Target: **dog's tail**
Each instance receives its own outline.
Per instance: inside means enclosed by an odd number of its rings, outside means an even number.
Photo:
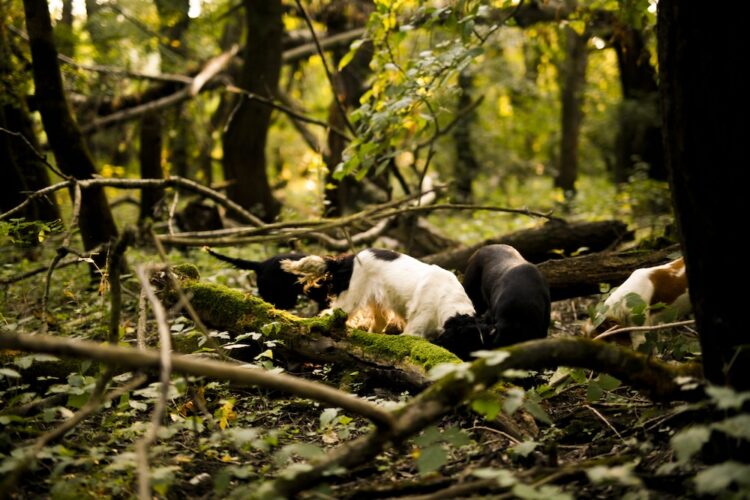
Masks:
[[[306,289],[318,286],[320,281],[324,280],[329,276],[327,260],[320,256],[313,255],[297,260],[293,260],[285,259],[280,262],[281,269],[287,272],[298,276],[299,282],[303,284]]]
[[[205,245],[202,249],[214,257],[220,260],[228,263],[239,269],[247,270],[251,270],[257,272],[259,271],[261,263],[257,261],[248,260],[226,256],[216,252],[209,247]]]

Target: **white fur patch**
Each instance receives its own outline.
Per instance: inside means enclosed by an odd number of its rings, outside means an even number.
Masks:
[[[444,324],[450,317],[460,314],[474,315],[475,311],[473,305],[456,277],[451,272],[434,265],[429,265],[406,255],[401,255],[392,261],[378,258],[370,250],[363,250],[356,255],[348,289],[344,291],[332,302],[331,307],[342,309],[352,317],[363,316],[370,319],[370,330],[382,331],[391,323],[404,321],[404,333],[416,335],[431,339],[441,333]]]

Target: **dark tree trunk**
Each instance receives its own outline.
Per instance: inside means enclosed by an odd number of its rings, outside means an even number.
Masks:
[[[471,137],[471,127],[476,115],[473,110],[456,124],[453,135],[456,153],[455,178],[455,188],[457,200],[461,203],[471,203],[473,198],[472,193],[472,184],[479,170],[480,166],[473,153]],[[473,87],[473,76],[464,71],[459,74],[458,81],[461,92],[458,103],[458,111],[466,109],[472,102],[471,94]]]
[[[0,177],[3,181],[0,185],[0,210],[5,211],[21,203],[26,197],[25,193],[41,189],[49,185],[49,177],[45,166],[21,137],[0,132]],[[0,93],[3,97],[0,107],[0,126],[12,132],[19,133],[27,140],[36,151],[40,150],[33,128],[31,119],[24,98],[17,88],[17,68],[13,62],[5,24],[6,16],[4,5],[0,2]],[[28,220],[40,220],[51,221],[59,219],[60,215],[53,195],[46,200],[34,201],[21,215]]]
[[[661,135],[661,125],[658,104],[658,89],[655,69],[651,63],[648,49],[642,32],[613,19],[612,42],[617,55],[623,98],[620,109],[620,127],[617,138],[614,180],[619,183],[626,182],[638,164],[647,165],[649,177],[665,181],[667,177]]]
[[[48,6],[45,0],[24,0],[25,16],[31,51],[35,88],[35,95],[50,145],[60,169],[65,173],[78,179],[90,178],[97,172],[79,128],[72,115],[65,96],[60,70],[57,60],[57,52],[54,45],[52,29]],[[110,240],[118,233],[102,188],[91,188],[83,191],[79,224],[85,249],[91,249]]]
[[[339,181],[333,178],[334,169],[342,160],[343,152],[347,145],[346,141],[337,134],[329,132],[327,137],[328,153],[327,159],[328,171],[325,194],[327,204],[326,211],[328,215],[340,215],[355,210],[359,202],[366,200],[367,196],[363,189],[362,184],[349,176]],[[346,67],[334,74],[334,99],[338,99],[346,110],[358,106],[359,100],[363,93],[365,80],[370,73],[369,64],[373,55],[373,47],[371,42],[367,41],[360,46],[356,54]],[[323,15],[328,35],[335,35],[366,24],[366,16],[373,9],[359,1],[353,3],[353,7],[347,8],[347,1],[333,1]],[[347,130],[346,122],[336,102],[332,100],[328,112],[328,124],[340,130]],[[338,47],[332,50],[334,67],[338,67],[340,61],[348,51],[348,47]],[[387,186],[387,174],[384,179],[372,179],[382,186]]]
[[[162,156],[162,124],[158,113],[148,113],[141,119],[140,140],[140,152],[139,157],[141,178],[163,178],[163,172],[161,164]],[[158,206],[164,195],[164,189],[146,189],[141,191],[139,221],[142,222],[149,218],[156,219]]]
[[[253,211],[266,220],[272,220],[279,212],[281,204],[273,197],[267,176],[265,146],[271,115],[271,109],[256,102],[243,98],[237,107],[223,137],[223,164],[225,179],[230,182],[227,192],[230,199]],[[243,52],[244,64],[238,85],[247,91],[267,97],[273,98],[277,88],[281,66],[281,53],[283,29],[282,18],[282,5],[280,0],[243,0],[247,26],[246,43]]]
[[[727,16],[719,10],[706,8],[699,3],[674,0],[660,0],[658,8],[658,30],[661,104],[664,123],[664,144],[674,205],[686,264],[690,293],[702,347],[705,376],[713,383],[730,385],[741,390],[750,390],[750,336],[747,325],[747,300],[744,292],[746,247],[741,219],[747,194],[747,120],[750,110],[745,69],[737,57],[750,51],[750,47],[742,16]]]
[[[73,0],[62,0],[62,15],[60,21],[55,27],[56,42],[60,53],[73,58],[75,48],[73,30],[73,16],[72,12],[73,8]]]
[[[585,83],[585,76],[588,57],[587,44],[588,36],[579,34],[570,27],[564,28],[565,36],[565,46],[566,58],[563,64],[561,93],[562,109],[560,154],[558,174],[555,180],[555,186],[562,188],[566,195],[573,195],[575,191],[575,185],[578,169],[578,152],[580,129],[583,117],[583,94]]]

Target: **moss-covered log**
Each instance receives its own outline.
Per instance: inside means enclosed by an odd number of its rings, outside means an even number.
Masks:
[[[427,371],[439,363],[460,363],[459,359],[452,353],[421,338],[407,335],[389,335],[346,329],[346,316],[340,309],[329,316],[301,318],[286,311],[276,309],[264,301],[250,294],[220,285],[198,281],[196,270],[191,266],[180,266],[175,270],[181,279],[183,290],[191,299],[192,304],[198,314],[205,323],[215,328],[237,334],[252,332],[262,333],[267,340],[278,341],[282,350],[291,355],[321,362],[331,362],[355,365],[357,369],[390,381],[394,384],[407,389],[420,390],[428,386]],[[166,294],[167,299],[175,299]]]

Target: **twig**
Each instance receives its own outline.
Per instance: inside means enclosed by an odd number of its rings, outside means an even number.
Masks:
[[[170,204],[167,223],[168,231],[169,234],[172,235],[174,234],[174,230],[173,223],[175,213],[179,199],[179,191],[175,191],[172,203]]]
[[[61,182],[32,193],[22,203],[0,215],[0,220],[5,220],[17,213],[35,199],[64,188],[72,187],[77,184],[83,189],[95,186],[107,186],[122,189],[161,189],[167,187],[179,188],[191,191],[210,199],[223,206],[236,215],[245,222],[254,226],[264,226],[263,221],[246,210],[238,204],[229,199],[221,193],[194,181],[177,176],[171,176],[166,179],[123,179],[97,178],[73,181],[67,181]]]
[[[58,54],[58,58],[61,62],[79,69],[92,72],[122,76],[132,78],[149,80],[161,82],[186,84],[191,83],[192,79],[191,77],[179,74],[168,73],[150,74],[111,66],[103,65],[93,65],[81,63],[74,60],[74,59],[63,54]]]
[[[483,101],[485,97],[484,94],[473,102],[458,112],[456,116],[444,127],[436,131],[436,133],[428,139],[416,145],[417,150],[429,145],[430,142],[434,142],[439,137],[447,134],[459,123],[470,115]]]
[[[356,28],[351,30],[326,37],[318,40],[321,49],[327,49],[352,42],[366,34],[367,28]],[[288,64],[309,56],[318,52],[318,47],[314,42],[310,42],[303,45],[286,50],[282,54],[282,59],[283,63]]]
[[[70,176],[63,173],[49,162],[47,159],[47,157],[37,150],[32,144],[23,134],[19,132],[15,132],[2,127],[0,127],[0,131],[13,136],[20,138],[34,155],[48,168],[54,173],[60,177],[66,179],[70,179]]]
[[[7,278],[0,279],[0,285],[7,285],[15,283],[34,276],[49,270],[49,266],[41,266],[34,269],[18,275]],[[76,257],[76,258],[68,260],[62,262],[57,264],[56,268],[59,269],[67,267],[71,265],[76,264],[81,262],[80,258]]]
[[[145,291],[141,286],[141,290],[139,294],[138,311],[138,319],[136,333],[136,344],[138,349],[146,349],[146,337],[147,315],[147,299]]]
[[[47,270],[44,286],[44,292],[41,305],[43,317],[42,328],[43,333],[46,333],[48,326],[49,317],[48,308],[48,304],[52,275],[57,265],[62,258],[66,256],[68,252],[68,248],[63,246],[58,248],[56,253]]]
[[[597,410],[591,406],[587,404],[583,405],[583,406],[591,411],[609,427],[615,434],[618,438],[624,442],[624,439],[614,426]]]
[[[330,130],[337,135],[350,142],[352,138],[344,131],[336,127],[332,127],[331,124],[321,120],[309,117],[298,112],[289,106],[278,103],[271,99],[246,90],[228,83],[225,87],[228,92],[238,94],[274,109],[281,111],[294,119],[304,122],[320,126]]]
[[[171,337],[165,309],[157,297],[150,283],[150,276],[155,267],[153,266],[141,265],[136,268],[136,274],[149,301],[157,324],[159,335],[160,392],[152,414],[150,427],[136,445],[137,467],[139,479],[138,484],[138,493],[141,500],[151,500],[150,478],[148,462],[148,449],[156,438],[166,407],[171,379],[172,366],[171,351]]]
[[[474,426],[468,430],[475,430],[475,429],[488,431],[491,432],[496,433],[506,438],[515,444],[519,444],[521,441],[507,433],[503,431],[489,427],[483,426]]]
[[[682,326],[692,325],[695,324],[695,320],[686,320],[682,321],[645,326],[634,326],[612,329],[609,330],[595,337],[594,340],[598,340],[622,333],[627,332],[632,332],[651,331]]]
[[[333,94],[333,98],[346,125],[351,134],[356,137],[356,131],[349,119],[346,112],[344,104],[340,101],[333,76],[324,53],[314,29],[311,18],[303,6],[300,0],[294,0],[303,17],[307,25],[312,37],[321,60]]]
[[[74,181],[73,186],[73,208],[71,220],[68,226],[63,242],[63,247],[69,247],[73,231],[77,228],[80,215],[82,200],[82,195],[80,183]]]
[[[261,369],[241,367],[223,362],[175,354],[171,354],[172,367],[175,372],[208,377],[232,382],[243,385],[256,386],[286,392],[327,404],[364,417],[381,427],[390,428],[394,423],[394,418],[391,413],[372,403],[326,385],[285,374],[267,372]],[[0,328],[0,348],[21,350],[94,360],[113,365],[135,369],[150,369],[159,368],[161,364],[161,354],[153,349],[140,350],[126,347],[103,345],[93,342],[38,334],[34,335],[14,333]]]

